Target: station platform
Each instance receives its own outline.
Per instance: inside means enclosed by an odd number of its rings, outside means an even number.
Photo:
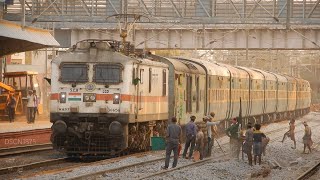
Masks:
[[[30,124],[27,123],[27,119],[26,116],[16,116],[15,121],[11,123],[9,121],[7,118],[8,117],[1,117],[0,124],[0,133],[14,132],[18,132],[31,130],[38,129],[44,129],[51,128],[52,123],[50,123],[50,119],[48,114],[43,114],[39,115],[36,115],[35,122]]]
[[[49,116],[44,114],[36,115],[35,122],[30,124],[27,123],[26,116],[16,116],[15,121],[11,123],[5,118],[1,117],[0,122],[0,148],[5,148],[21,146],[50,143],[51,129],[50,129],[52,124],[50,123]]]

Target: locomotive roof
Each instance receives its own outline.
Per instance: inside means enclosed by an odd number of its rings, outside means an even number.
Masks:
[[[120,53],[116,52],[103,50],[104,51],[98,51],[97,55],[90,55],[90,54],[89,50],[84,50],[80,51],[76,51],[68,52],[58,56],[54,59],[54,61],[67,62],[83,63],[90,62],[90,63],[97,62],[111,62],[122,63],[127,61],[131,58]]]
[[[199,63],[203,65],[207,69],[208,73],[208,75],[212,75],[225,76],[230,76],[227,68],[225,67],[220,66],[213,62],[211,62],[199,59],[189,58],[190,61],[194,61]]]
[[[128,63],[132,63],[132,61],[152,66],[167,67],[169,67],[167,65],[160,62],[154,61],[150,59],[144,58],[139,58],[127,56],[117,52],[105,50],[98,50],[99,52],[95,55],[90,55],[89,49],[84,49],[84,50],[69,52],[63,54],[59,56],[54,59],[54,62],[62,63],[63,62],[68,62],[73,63],[71,62],[78,63],[96,63],[94,62],[101,63],[109,62],[114,63],[120,63],[124,64]]]

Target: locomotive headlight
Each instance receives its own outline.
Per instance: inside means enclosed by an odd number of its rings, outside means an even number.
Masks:
[[[90,98],[91,101],[95,101],[96,99],[95,95],[91,95]]]
[[[61,103],[66,103],[66,92],[60,92],[60,100],[59,98],[60,102]]]
[[[96,102],[96,94],[92,93],[84,93],[83,96],[84,102]]]
[[[120,102],[120,94],[119,93],[115,93],[113,97],[113,104],[119,104]]]

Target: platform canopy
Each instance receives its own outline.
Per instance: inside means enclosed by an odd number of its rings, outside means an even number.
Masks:
[[[20,24],[17,24],[9,21],[1,20],[0,21],[0,57],[2,56],[20,52],[28,51],[49,47],[56,47],[60,46],[59,44],[50,33],[49,31],[42,29],[35,28],[29,27],[22,28]]]

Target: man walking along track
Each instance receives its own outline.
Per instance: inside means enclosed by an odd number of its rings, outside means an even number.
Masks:
[[[171,119],[171,123],[168,125],[166,135],[166,153],[165,166],[160,167],[163,169],[168,169],[171,154],[172,150],[174,154],[174,160],[172,166],[172,168],[175,168],[177,166],[178,158],[178,149],[180,141],[181,129],[181,127],[175,123],[177,123],[177,121],[176,117],[172,117]]]

